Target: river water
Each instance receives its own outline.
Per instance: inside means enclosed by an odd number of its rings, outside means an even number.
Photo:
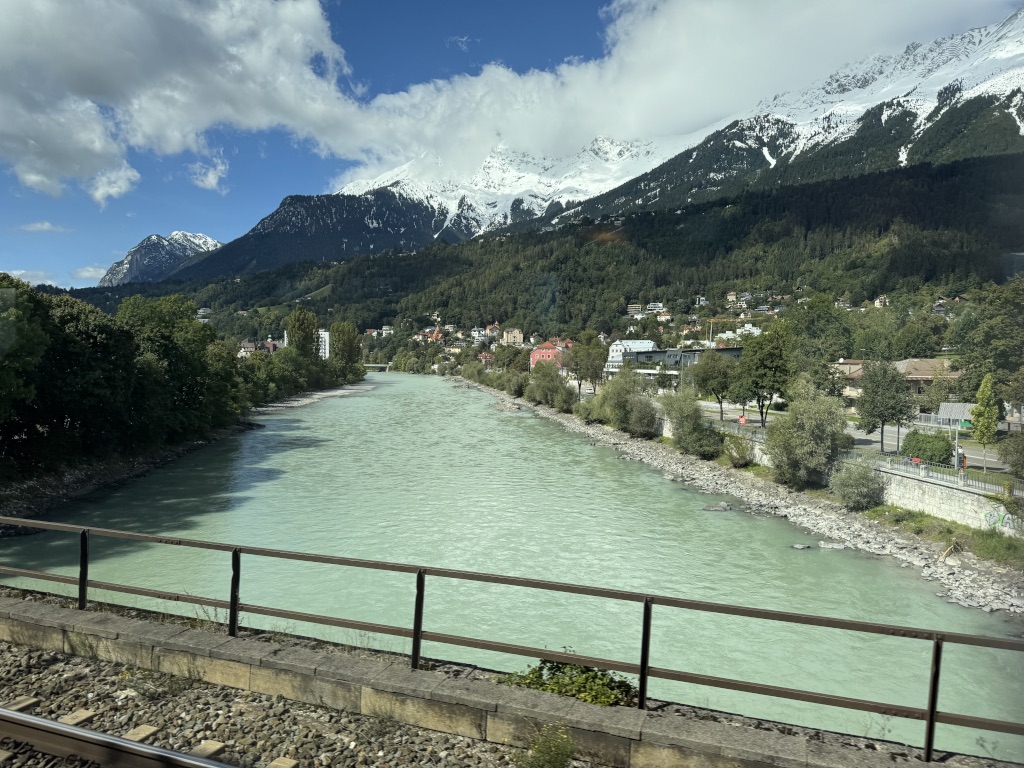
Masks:
[[[220,441],[128,485],[100,492],[61,508],[51,519],[103,527],[268,547],[498,573],[948,631],[1019,637],[1021,621],[949,604],[935,594],[942,588],[893,561],[853,551],[820,550],[816,539],[782,519],[703,510],[721,499],[663,479],[661,474],[528,412],[499,412],[494,397],[437,378],[375,373],[350,394],[260,416],[265,428]],[[654,606],[651,665],[912,706],[926,706],[931,647],[926,641],[849,633]],[[640,653],[641,605],[469,582],[428,579],[424,629],[636,662]],[[247,557],[243,559],[242,602],[411,627],[414,576]],[[231,558],[222,553],[93,538],[91,579],[227,599]],[[690,704],[920,745],[923,723],[652,679],[650,695]],[[945,646],[939,709],[995,718],[1024,721],[1024,663],[1014,652]],[[47,533],[0,541],[0,563],[77,574],[77,536]],[[939,725],[936,748],[1021,760],[1024,739]],[[400,639],[243,616],[243,623],[407,652],[408,642]],[[523,669],[532,660],[443,645],[424,644],[425,655],[510,670]],[[181,606],[92,591],[91,598],[180,611]],[[8,578],[5,583],[40,587],[40,583]]]

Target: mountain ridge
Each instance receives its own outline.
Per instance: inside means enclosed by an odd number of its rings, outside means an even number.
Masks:
[[[390,248],[415,249],[436,240],[459,241],[483,234],[556,226],[583,216],[621,215],[636,210],[684,205],[734,194],[746,188],[768,188],[865,173],[919,163],[944,163],[968,157],[1024,151],[1024,7],[1001,22],[929,42],[909,44],[900,53],[872,56],[841,68],[806,88],[765,98],[750,110],[686,136],[624,141],[601,136],[569,157],[537,157],[499,144],[473,173],[459,178],[437,164],[437,158],[424,155],[372,179],[348,182],[337,194],[291,196],[244,235],[213,253],[192,255],[171,273],[178,279],[205,278],[258,271],[299,259],[334,260]]]
[[[151,282],[158,281],[168,276],[186,260],[200,254],[204,255],[220,247],[222,243],[204,234],[181,231],[175,231],[166,237],[156,234],[149,235],[132,248],[128,250],[123,258],[112,265],[98,283],[98,287],[109,287],[131,282]]]

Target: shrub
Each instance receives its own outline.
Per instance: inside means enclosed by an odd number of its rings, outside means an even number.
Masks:
[[[706,422],[703,412],[692,393],[686,390],[682,390],[674,394],[664,396],[661,401],[672,427],[674,441],[678,449],[705,460],[712,460],[720,455],[722,448],[722,435]]]
[[[628,414],[625,429],[634,436],[648,438],[657,436],[658,415],[654,404],[646,395],[634,394],[628,399]]]
[[[541,660],[537,665],[531,667],[524,673],[512,673],[499,679],[499,683],[524,687],[572,697],[588,703],[604,706],[628,706],[636,703],[638,694],[636,687],[629,681],[613,672],[580,665],[545,660]]]
[[[928,462],[940,464],[951,464],[954,445],[944,434],[929,434],[912,430],[907,433],[900,446],[899,454],[905,456],[912,456]]]
[[[861,511],[874,508],[884,503],[884,494],[886,485],[885,478],[866,462],[846,462],[831,477],[829,487],[838,496],[845,506],[854,511]]]
[[[599,420],[593,399],[578,401],[573,407],[573,413],[582,420],[587,423],[591,423]]]
[[[530,742],[529,751],[518,754],[513,758],[514,764],[519,768],[568,768],[571,764],[574,745],[572,739],[564,727],[557,726],[553,724],[545,724],[537,734]]]
[[[845,433],[846,421],[842,404],[838,399],[824,395],[804,379],[794,385],[788,416],[778,417],[769,424],[766,439],[766,450],[771,459],[773,473],[777,482],[800,489],[825,483],[839,455],[841,436]]]
[[[1024,433],[1017,432],[1005,437],[997,446],[997,450],[1000,457],[1009,467],[1011,472],[1017,476],[1024,478]]]
[[[725,435],[723,445],[724,452],[730,463],[735,468],[743,468],[749,466],[754,463],[754,450],[751,441],[737,435]]]

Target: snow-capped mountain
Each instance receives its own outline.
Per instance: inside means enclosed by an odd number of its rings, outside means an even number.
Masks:
[[[122,260],[114,263],[99,282],[99,287],[109,287],[131,282],[152,282],[161,280],[167,276],[186,260],[199,254],[205,254],[218,248],[223,244],[204,234],[175,231],[167,237],[154,234],[147,237],[127,252]]]
[[[460,236],[473,235],[541,215],[553,205],[585,200],[623,183],[659,165],[680,152],[688,143],[685,137],[624,141],[599,137],[574,154],[560,158],[541,157],[513,150],[503,144],[496,146],[469,179],[433,181],[441,161],[438,157],[425,155],[371,180],[354,181],[344,186],[338,194],[358,196],[382,189],[388,189],[400,196],[421,202],[444,215],[444,224],[436,234],[449,230]]]
[[[919,162],[942,163],[979,155],[1024,152],[1024,7],[1001,23],[923,44],[910,44],[900,55],[874,56],[843,68],[806,89],[766,98],[749,113],[738,115],[724,127],[707,131],[701,139],[664,165],[586,203],[569,213],[594,215],[623,213],[651,206],[668,207],[735,193],[750,187],[767,187],[881,171]]]
[[[436,240],[459,241],[503,227],[534,228],[575,218],[678,206],[740,192],[891,170],[918,162],[945,163],[976,156],[1024,152],[1024,8],[998,24],[906,48],[901,54],[874,56],[847,66],[803,90],[775,95],[746,112],[687,136],[632,140],[599,138],[568,157],[540,157],[498,145],[472,174],[461,176],[440,166],[437,157],[423,156],[372,179],[351,182],[333,195],[291,196],[247,234],[218,250],[212,258],[205,254],[193,256],[179,268],[178,276],[200,278],[257,271],[300,260],[334,260],[391,248],[412,249]]]

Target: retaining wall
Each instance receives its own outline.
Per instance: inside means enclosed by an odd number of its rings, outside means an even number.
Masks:
[[[182,625],[127,618],[112,614],[63,608],[28,600],[0,597],[0,640],[30,647],[106,660],[236,688],[377,717],[387,717],[419,727],[499,743],[527,746],[541,723],[563,724],[572,736],[579,757],[616,768],[762,768],[766,766],[830,768],[877,767],[916,763],[921,750],[776,724],[715,717],[704,719],[624,708],[603,708],[565,697],[437,672],[409,669],[408,657],[383,658],[366,654],[319,651],[186,628]]]
[[[885,496],[886,503],[921,512],[943,519],[963,524],[976,529],[997,528],[1008,534],[1021,535],[1024,531],[1022,521],[1007,512],[1004,506],[975,491],[955,487],[923,478],[915,478],[878,469],[887,480]]]

